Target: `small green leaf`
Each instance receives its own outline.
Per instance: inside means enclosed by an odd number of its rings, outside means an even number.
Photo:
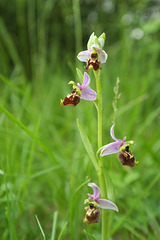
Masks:
[[[80,69],[76,68],[77,74],[79,78],[81,83],[83,82],[83,75]]]
[[[95,156],[95,154],[93,150],[92,146],[85,132],[80,123],[78,119],[77,118],[77,123],[78,127],[83,143],[90,158],[97,172],[99,171],[99,166],[98,168],[97,160]]]

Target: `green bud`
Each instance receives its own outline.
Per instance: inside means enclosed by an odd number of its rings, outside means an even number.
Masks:
[[[94,44],[95,38],[94,31],[90,36],[87,44],[87,48],[90,49],[92,48],[90,47]]]
[[[104,46],[105,40],[106,38],[105,33],[103,33],[99,36],[98,40],[99,44],[101,47],[102,49]]]
[[[105,41],[105,37],[106,39],[105,34],[106,33],[102,33],[99,37],[98,39],[97,36],[93,33],[95,32],[93,32],[90,37],[87,44],[87,48],[90,49],[91,49],[93,45],[97,45],[100,47],[98,48],[103,48]]]
[[[95,32],[93,32],[90,37],[87,44],[87,48],[90,49],[91,49],[92,45],[96,45],[94,44],[99,45],[100,48],[100,46],[97,36],[93,33]]]

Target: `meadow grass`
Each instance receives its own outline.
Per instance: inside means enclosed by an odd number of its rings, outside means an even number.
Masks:
[[[80,104],[74,108],[60,106],[60,99],[65,97],[72,90],[66,83],[77,78],[73,55],[68,53],[59,64],[58,52],[60,48],[57,36],[47,58],[46,54],[48,50],[45,35],[44,21],[47,17],[39,10],[38,34],[39,38],[37,51],[37,41],[34,34],[35,27],[32,23],[28,34],[31,48],[31,71],[32,81],[28,81],[25,69],[26,65],[25,58],[21,60],[16,47],[3,21],[0,21],[1,48],[1,57],[4,61],[1,65],[2,72],[0,76],[0,181],[0,239],[4,240],[47,239],[55,240],[66,239],[74,240],[81,239],[101,239],[100,227],[101,223],[93,226],[88,226],[83,223],[85,213],[83,204],[89,190],[87,186],[88,181],[98,182],[92,165],[83,145],[76,123],[78,118],[96,152],[97,148],[96,123],[96,113],[94,104],[82,100]],[[131,148],[139,164],[134,168],[123,167],[115,154],[103,160],[110,177],[107,181],[113,182],[114,190],[110,188],[110,192],[114,191],[115,201],[119,209],[119,213],[113,215],[112,230],[112,239],[137,239],[141,240],[150,239],[160,239],[160,210],[159,206],[160,168],[160,142],[159,138],[160,134],[159,122],[160,118],[160,104],[159,91],[160,87],[158,62],[159,58],[159,47],[158,40],[152,44],[152,38],[145,37],[137,42],[124,33],[116,44],[104,47],[109,56],[107,64],[102,66],[103,110],[103,143],[105,144],[111,141],[109,130],[114,118],[112,103],[114,99],[113,89],[116,84],[116,78],[120,78],[119,90],[121,94],[118,104],[118,110],[116,116],[115,135],[120,138],[127,136],[127,140],[134,140],[135,144]],[[23,14],[23,6],[17,1],[17,8],[21,38],[24,42],[23,21],[21,24],[21,18]],[[29,17],[29,22],[35,18],[34,5],[32,1],[28,1]],[[48,19],[55,2],[47,1],[46,9]],[[8,74],[11,60],[14,69]],[[95,89],[95,82],[90,84]],[[41,0],[38,7],[42,9]],[[83,65],[79,65],[81,70],[83,71]],[[81,45],[77,41],[77,48]],[[62,49],[60,56],[64,54]]]

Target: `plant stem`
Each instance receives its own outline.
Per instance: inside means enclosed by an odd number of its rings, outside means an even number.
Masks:
[[[98,71],[94,71],[95,78],[96,78],[97,96],[97,106],[98,124],[98,150],[101,146],[102,148],[102,97],[101,78],[101,73],[99,69]],[[105,181],[103,170],[103,161],[102,157],[99,156],[98,160],[99,170],[98,175],[99,179],[99,183],[101,191],[101,194],[103,198],[107,198],[107,187]],[[109,240],[109,233],[108,229],[109,223],[108,218],[108,214],[106,210],[102,210],[102,240]]]

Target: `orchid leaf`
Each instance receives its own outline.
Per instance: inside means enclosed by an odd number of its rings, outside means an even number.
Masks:
[[[77,124],[82,140],[88,154],[97,172],[99,171],[99,167],[98,166],[96,157],[91,144],[85,132],[80,123],[78,119],[77,120]]]

